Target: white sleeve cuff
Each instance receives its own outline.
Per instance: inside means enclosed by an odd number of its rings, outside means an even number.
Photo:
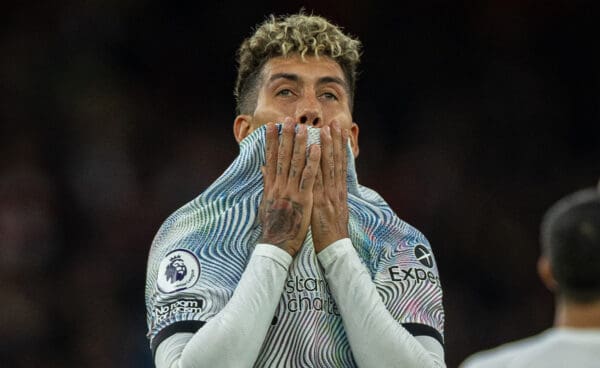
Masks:
[[[349,238],[343,238],[334,242],[320,252],[319,252],[317,256],[319,261],[323,267],[327,268],[332,263],[341,255],[354,251],[353,244]]]
[[[291,255],[287,252],[277,246],[265,243],[260,243],[256,245],[252,256],[260,256],[272,259],[273,260],[286,269],[288,269],[293,259]]]

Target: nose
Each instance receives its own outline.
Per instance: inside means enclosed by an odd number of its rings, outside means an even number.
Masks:
[[[315,127],[320,127],[323,123],[322,109],[320,104],[316,96],[305,96],[300,102],[297,106],[297,120],[300,124],[304,124]]]
[[[318,115],[311,111],[306,111],[300,116],[299,121],[302,124],[306,124],[315,127],[320,127],[322,120]]]

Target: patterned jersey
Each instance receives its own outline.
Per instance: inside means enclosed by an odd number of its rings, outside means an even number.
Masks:
[[[166,338],[177,332],[194,332],[222,310],[232,296],[261,233],[258,211],[263,189],[260,168],[264,163],[265,126],[255,131],[241,142],[239,155],[221,177],[199,196],[171,215],[164,223],[155,237],[149,254],[146,287],[146,305],[150,344],[153,351]],[[352,154],[348,146],[348,197],[350,238],[361,260],[368,270],[386,307],[395,319],[414,335],[429,335],[443,343],[444,310],[442,304],[442,290],[436,263],[429,242],[418,230],[399,219],[387,204],[376,192],[358,184]],[[255,365],[260,366],[356,366],[343,327],[341,317],[315,253],[310,229],[302,248],[291,264],[278,307]],[[309,127],[309,143],[318,141],[318,129]]]

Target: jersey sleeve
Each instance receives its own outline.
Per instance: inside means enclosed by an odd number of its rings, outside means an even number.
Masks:
[[[179,229],[177,225],[170,225],[168,220],[160,229],[153,242],[148,259],[145,298],[146,304],[148,335],[152,352],[165,339],[178,332],[189,332],[194,333],[205,323],[223,309],[231,297],[247,263],[248,249],[237,249],[233,252],[222,246],[212,244],[196,230]],[[229,253],[235,253],[234,257]]]
[[[442,287],[436,262],[430,245],[426,238],[414,228],[398,245],[386,249],[381,256],[374,277],[374,282],[381,297],[386,307],[393,317],[415,336],[425,335],[433,337],[443,345],[444,311],[442,301]]]

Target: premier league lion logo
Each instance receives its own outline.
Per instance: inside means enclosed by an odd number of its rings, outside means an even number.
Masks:
[[[194,286],[199,279],[200,275],[200,264],[198,259],[194,254],[187,250],[183,249],[176,249],[165,256],[160,263],[156,281],[158,289],[164,293],[172,293],[186,289]]]
[[[180,256],[176,256],[171,258],[165,272],[166,280],[172,283],[183,280],[187,273],[187,268],[184,262]]]

